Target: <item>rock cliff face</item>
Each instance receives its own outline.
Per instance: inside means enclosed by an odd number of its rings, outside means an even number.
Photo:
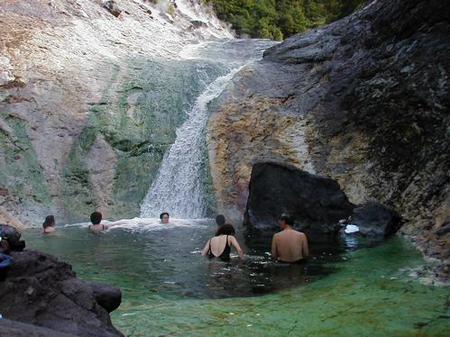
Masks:
[[[86,219],[86,215],[98,208],[110,218],[135,216],[139,214],[139,205],[158,170],[158,166],[167,147],[175,139],[175,129],[186,119],[186,111],[204,87],[222,73],[214,64],[179,59],[177,55],[186,44],[232,36],[212,15],[204,12],[197,0],[178,0],[172,11],[162,6],[154,7],[151,2],[138,0],[123,0],[111,1],[89,0],[76,1],[68,0],[5,0],[0,3],[0,145],[0,198],[2,218],[16,217],[27,225],[42,221],[43,215],[55,212],[58,221],[73,221]]]
[[[219,210],[240,219],[244,211],[252,166],[260,162],[287,163],[305,171],[337,181],[352,203],[359,204],[373,200],[387,204],[403,215],[408,223],[401,229],[415,239],[428,255],[443,260],[448,259],[449,235],[440,228],[450,221],[449,181],[450,153],[450,95],[449,90],[450,40],[450,7],[439,0],[426,1],[416,0],[372,1],[363,9],[337,22],[291,38],[267,50],[263,60],[243,69],[229,88],[219,97],[218,106],[208,125],[208,139],[211,169]]]

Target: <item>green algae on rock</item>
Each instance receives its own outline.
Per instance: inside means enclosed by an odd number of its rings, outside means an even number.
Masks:
[[[90,117],[79,137],[74,143],[68,157],[62,180],[64,203],[63,210],[67,212],[66,218],[73,221],[80,220],[94,208],[102,210],[106,216],[114,218],[138,216],[140,204],[158,171],[159,164],[167,148],[174,141],[176,128],[186,119],[189,108],[203,89],[226,69],[218,64],[195,61],[181,61],[175,62],[162,60],[133,60],[127,69],[115,69],[110,84],[110,88],[106,88],[100,103],[93,106]]]

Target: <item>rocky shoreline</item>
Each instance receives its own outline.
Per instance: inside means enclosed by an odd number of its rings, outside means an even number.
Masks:
[[[31,250],[20,252],[10,252],[13,259],[5,280],[0,283],[0,313],[3,317],[0,321],[1,335],[10,336],[101,336],[109,337],[124,335],[114,327],[108,314],[119,307],[121,300],[121,293],[120,289],[102,284],[85,282],[77,278],[70,265],[51,255]]]

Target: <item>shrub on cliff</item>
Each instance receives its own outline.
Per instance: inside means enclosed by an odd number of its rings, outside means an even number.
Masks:
[[[254,38],[265,38],[279,40],[304,31],[317,26],[337,20],[349,14],[366,1],[364,0],[252,0],[203,0],[207,3],[212,3],[216,12],[220,19],[230,22],[233,28],[239,36],[243,36],[248,35]]]

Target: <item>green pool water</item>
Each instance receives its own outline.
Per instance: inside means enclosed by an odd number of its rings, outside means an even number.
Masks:
[[[242,335],[263,336],[449,336],[449,309],[450,293],[448,287],[424,285],[409,275],[412,269],[419,267],[425,263],[420,254],[400,237],[393,237],[384,243],[376,245],[362,241],[341,238],[328,242],[311,240],[312,259],[304,266],[285,266],[271,263],[265,251],[269,244],[268,240],[253,241],[237,235],[248,255],[244,261],[228,263],[205,260],[199,255],[204,243],[214,233],[214,224],[207,220],[198,221],[178,220],[167,226],[161,225],[155,220],[134,219],[124,222],[119,226],[102,233],[88,233],[83,224],[62,227],[55,234],[43,236],[38,229],[30,229],[23,234],[29,248],[42,250],[55,255],[71,263],[78,276],[84,279],[103,282],[122,288],[123,302],[119,309],[112,313],[112,320],[115,326],[127,336],[234,336]]]

